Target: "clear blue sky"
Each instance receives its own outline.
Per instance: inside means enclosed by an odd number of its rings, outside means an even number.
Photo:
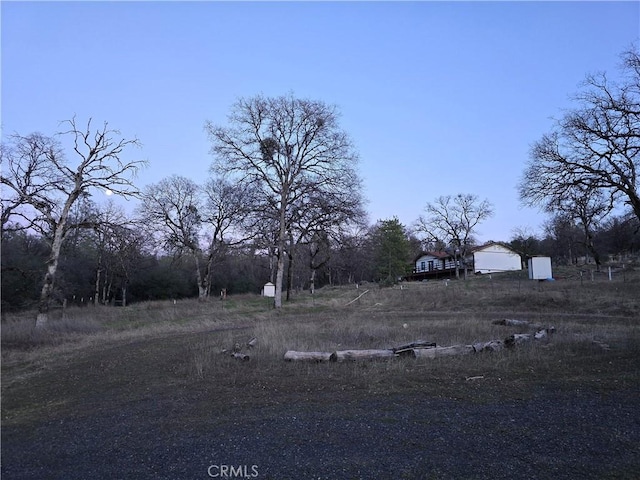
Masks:
[[[587,73],[604,70],[614,76],[621,52],[637,41],[640,33],[640,2],[613,2],[257,2],[1,2],[2,40],[2,133],[56,132],[60,121],[76,115],[80,122],[92,117],[142,141],[143,148],[128,157],[149,159],[150,167],[138,177],[140,187],[176,173],[202,182],[212,161],[203,125],[206,120],[224,124],[231,105],[238,96],[293,94],[337,105],[342,113],[341,123],[357,147],[371,222],[396,216],[408,227],[422,214],[425,204],[443,194],[472,193],[495,204],[495,217],[479,226],[479,239],[509,240],[513,228],[527,226],[538,232],[545,216],[519,205],[516,188],[532,143],[552,127],[552,116],[558,117]]]

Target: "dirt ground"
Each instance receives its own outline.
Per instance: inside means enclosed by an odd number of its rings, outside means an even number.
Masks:
[[[635,479],[640,478],[640,396],[638,390],[604,392],[556,390],[544,387],[526,399],[484,402],[430,398],[429,393],[361,398],[352,394],[341,396],[330,395],[262,406],[233,406],[218,410],[214,391],[139,398],[126,405],[111,405],[108,397],[93,399],[89,416],[80,409],[27,425],[11,425],[2,427],[2,479],[196,479],[219,478],[300,479]],[[212,406],[209,418],[194,423],[189,412],[192,407],[205,408],[209,402]]]
[[[214,478],[246,478],[280,480],[466,479],[635,480],[640,479],[640,352],[636,291],[626,284],[612,285],[604,303],[592,302],[587,312],[573,312],[600,290],[570,290],[559,282],[526,293],[527,306],[536,300],[540,310],[528,316],[512,313],[519,294],[482,293],[493,296],[486,308],[505,302],[504,312],[465,312],[417,313],[399,309],[397,303],[425,302],[429,284],[408,298],[408,291],[380,291],[356,308],[291,310],[288,315],[225,316],[208,324],[186,323],[177,330],[144,329],[69,337],[68,343],[29,346],[3,351],[2,380],[1,479],[146,479],[196,480]],[[529,318],[537,322],[553,322],[558,332],[541,344],[501,352],[431,360],[398,359],[392,362],[299,364],[282,361],[284,350],[326,334],[328,346],[346,339],[356,345],[400,344],[404,337],[430,339],[447,346],[457,338],[500,339],[515,331],[492,323],[493,318]],[[219,350],[255,336],[260,339],[250,362],[237,362]],[[453,287],[436,286],[434,298]],[[614,303],[621,306],[614,317],[608,307]],[[466,294],[466,283],[456,294]]]

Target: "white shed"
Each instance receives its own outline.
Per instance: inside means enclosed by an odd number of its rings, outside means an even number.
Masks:
[[[499,243],[492,242],[476,248],[472,250],[473,260],[473,272],[482,274],[495,273],[509,271],[518,271],[522,270],[522,262],[519,254]]]
[[[269,282],[263,286],[262,295],[266,297],[275,297],[275,286],[273,283]]]
[[[553,278],[552,273],[551,258],[549,257],[537,256],[539,257],[532,257],[528,259],[528,263],[529,279],[540,280],[544,280],[548,279]]]

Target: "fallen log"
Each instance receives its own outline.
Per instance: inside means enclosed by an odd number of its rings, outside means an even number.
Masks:
[[[400,356],[392,350],[386,349],[369,349],[367,350],[352,350],[336,351],[331,354],[330,361],[335,362],[339,362],[361,360],[366,360],[387,359]]]
[[[504,346],[504,342],[497,340],[493,340],[488,342],[482,342],[474,344],[473,345],[474,352],[478,353],[483,352],[493,352],[502,350]]]
[[[395,353],[402,353],[406,351],[415,349],[424,348],[431,348],[436,347],[436,342],[429,342],[422,340],[417,341],[413,342],[407,344],[392,348]]]
[[[470,354],[474,352],[474,347],[471,345],[456,345],[447,347],[422,348],[413,350],[413,354],[414,358],[424,358],[431,359],[444,356],[450,356]]]
[[[235,352],[231,354],[231,357],[242,361],[249,361],[250,359],[249,355],[244,354],[239,352]]]
[[[538,330],[534,335],[534,339],[537,340],[543,339],[547,337],[548,335],[549,334],[547,329],[540,329],[542,330]]]
[[[505,339],[504,342],[505,347],[510,348],[514,347],[514,346],[529,342],[529,341],[533,340],[533,335],[529,334],[512,334]]]
[[[284,361],[297,361],[320,362],[329,361],[331,356],[331,352],[309,352],[291,351],[287,351],[284,356]]]
[[[369,292],[369,290],[365,290],[364,292],[357,297],[346,304],[344,305],[347,306],[353,303],[359,299],[367,293]]]
[[[541,340],[546,338],[556,330],[552,327],[549,329],[541,329],[533,334],[513,334],[508,337],[504,340],[504,346],[510,348],[515,346],[521,344],[527,343],[533,340]]]

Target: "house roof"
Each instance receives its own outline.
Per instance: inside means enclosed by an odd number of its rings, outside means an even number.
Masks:
[[[431,251],[427,252],[421,252],[414,260],[414,262],[425,256],[430,256],[435,257],[440,259],[453,257],[452,256],[452,255],[444,251]]]
[[[490,241],[486,243],[485,244],[474,247],[469,250],[470,253],[472,253],[483,250],[489,247],[496,245],[506,249],[515,253],[519,253],[517,252],[516,252],[511,248],[507,245],[501,242]]]
[[[506,249],[515,253],[519,253],[514,250],[507,245],[502,242],[490,241],[481,245],[473,247],[468,250],[467,255],[472,254],[476,252],[481,251],[491,246],[496,245],[500,246]],[[453,258],[453,254],[442,250],[437,251],[426,251],[422,252],[414,259],[414,263],[424,256],[430,256],[441,259]]]

